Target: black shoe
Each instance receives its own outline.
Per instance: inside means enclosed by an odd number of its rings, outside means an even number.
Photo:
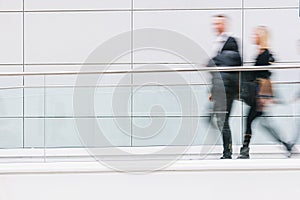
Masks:
[[[249,153],[250,149],[249,147],[241,147],[240,151],[240,155],[236,158],[239,159],[249,159],[250,157]]]
[[[283,144],[287,150],[288,152],[287,157],[289,157],[289,159],[292,155],[292,151],[295,144],[291,143],[287,143],[283,142]]]
[[[226,155],[228,156],[224,155],[221,157],[219,158],[222,159],[232,159],[232,156],[230,156]]]

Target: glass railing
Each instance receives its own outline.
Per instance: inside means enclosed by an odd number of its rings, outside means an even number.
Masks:
[[[2,85],[0,92],[1,107],[0,116],[1,129],[0,134],[0,147],[2,152],[3,162],[68,160],[93,160],[90,155],[95,153],[92,149],[97,149],[105,155],[118,157],[136,155],[158,156],[176,154],[191,155],[198,154],[206,158],[213,157],[221,153],[222,142],[220,133],[211,117],[213,103],[208,100],[211,86],[210,77],[210,72],[235,71],[241,75],[241,71],[262,70],[266,67],[248,67],[199,68],[132,70],[121,71],[48,72],[1,73]],[[264,114],[253,123],[253,137],[251,143],[254,147],[253,152],[258,154],[269,153],[281,158],[283,150],[278,148],[279,144],[270,134],[267,126],[273,127],[285,141],[290,141],[298,137],[300,122],[299,118],[300,110],[297,96],[300,92],[299,77],[299,66],[286,66],[274,65],[267,68],[273,72],[271,77],[277,102],[272,104]],[[230,123],[233,138],[234,154],[241,147],[245,130],[246,115],[250,107],[237,97],[231,114]],[[161,150],[161,154],[154,154],[150,152]],[[168,150],[162,151],[166,146]]]

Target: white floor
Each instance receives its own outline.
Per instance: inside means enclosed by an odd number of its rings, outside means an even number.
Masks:
[[[61,200],[87,200],[98,200],[100,199],[111,200],[127,199],[132,200],[151,200],[155,199],[160,200],[194,200],[198,199],[211,200],[218,200],[222,199],[229,200],[263,200],[300,199],[300,193],[299,187],[300,179],[300,159],[296,158],[283,158],[279,159],[222,160],[217,159],[207,160],[180,160],[156,171],[143,171],[145,164],[142,160],[123,161],[109,164],[113,164],[121,169],[132,169],[125,172],[118,172],[113,169],[106,166],[108,163],[91,162],[56,162],[34,163],[0,163],[0,200],[18,200],[22,199],[29,200]],[[156,163],[162,164],[158,161],[151,160],[152,165]]]

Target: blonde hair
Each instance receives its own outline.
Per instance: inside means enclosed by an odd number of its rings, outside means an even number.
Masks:
[[[269,37],[269,32],[267,28],[268,27],[262,26],[258,26],[255,30],[259,38],[260,43],[259,46],[260,44],[260,49],[269,49],[269,41],[268,43]]]

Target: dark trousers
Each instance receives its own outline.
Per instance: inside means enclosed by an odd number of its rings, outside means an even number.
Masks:
[[[220,131],[221,131],[223,143],[223,155],[227,156],[231,156],[232,154],[232,137],[231,130],[229,124],[229,118],[231,111],[232,106],[234,98],[233,97],[228,95],[228,96],[226,99],[227,104],[225,112],[216,112],[217,124]]]
[[[246,82],[248,81],[243,81],[241,85],[241,98],[246,104],[250,106],[250,109],[247,116],[246,131],[244,136],[243,147],[249,147],[251,138],[252,136],[252,122],[258,117],[262,116],[263,112],[259,111],[257,111],[257,94],[256,90],[257,90],[258,83],[257,83],[253,81]],[[281,139],[279,135],[273,125],[270,124],[268,119],[264,117],[261,122],[263,126],[278,142],[283,143],[284,143]]]
[[[238,73],[225,73],[223,74],[219,74],[214,76],[213,80],[212,97],[214,101],[214,106],[213,110],[216,116],[218,128],[221,132],[223,141],[223,156],[232,156],[232,139],[231,130],[229,124],[229,119],[232,107],[233,101],[237,98],[239,89],[238,88]]]
[[[258,86],[256,82],[252,81],[242,81],[241,86],[241,98],[246,104],[250,106],[250,109],[247,116],[246,129],[246,131],[244,137],[243,145],[244,147],[248,147],[249,146],[252,135],[252,122],[258,117],[262,115],[262,112],[258,112],[257,109],[256,91]]]

